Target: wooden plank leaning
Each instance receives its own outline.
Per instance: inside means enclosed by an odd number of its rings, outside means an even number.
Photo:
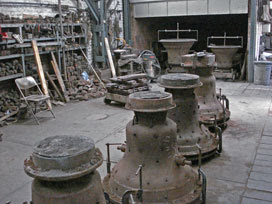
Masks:
[[[37,45],[37,42],[34,40],[32,40],[32,48],[33,46],[34,55],[37,67],[37,70],[41,84],[42,90],[45,95],[49,95],[48,89],[44,73],[40,57]],[[49,109],[52,110],[52,105],[50,100],[49,98],[46,102]]]

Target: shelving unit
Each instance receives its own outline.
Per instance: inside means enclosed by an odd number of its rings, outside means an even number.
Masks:
[[[49,54],[53,52],[58,54],[58,62],[60,70],[62,69],[62,61],[61,59],[63,55],[63,51],[65,52],[74,51],[82,49],[87,49],[87,24],[81,23],[62,23],[65,30],[67,29],[72,31],[71,35],[65,36],[65,35],[61,38],[58,30],[61,29],[55,29],[55,37],[42,37],[38,38],[36,37],[29,39],[23,39],[24,42],[21,44],[14,39],[3,40],[0,44],[0,48],[5,46],[7,50],[10,49],[18,49],[18,53],[4,56],[0,56],[0,62],[3,60],[13,59],[20,58],[23,69],[23,73],[22,73],[0,77],[0,82],[3,81],[12,79],[24,76],[26,76],[26,67],[25,65],[28,57],[33,57],[34,53],[28,53],[24,50],[27,48],[32,48],[31,41],[36,40],[39,47],[45,47],[43,48],[55,46],[57,48],[54,50],[44,51],[40,51],[39,55],[44,55]],[[23,32],[25,28],[25,24],[17,23],[19,24],[1,24],[1,28],[7,31],[2,31],[4,32],[12,30],[14,34],[16,29],[16,34],[23,36]],[[74,38],[74,41],[79,43],[79,46],[75,46],[68,48],[65,47],[65,42]],[[39,23],[35,23],[31,24],[27,24],[28,27],[34,27],[38,25],[42,26],[47,24]],[[60,24],[49,23],[51,27],[52,26],[55,28],[59,28]],[[74,29],[80,26],[80,32],[74,33]]]
[[[23,76],[23,73],[17,73],[19,74],[7,75],[9,76],[0,77],[0,82],[3,81],[12,79],[19,78]]]

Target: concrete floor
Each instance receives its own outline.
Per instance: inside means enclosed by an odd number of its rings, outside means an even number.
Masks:
[[[228,129],[224,132],[223,139],[223,152],[220,157],[216,157],[202,166],[208,177],[207,204],[219,203],[230,204],[272,204],[272,118],[271,97],[272,93],[270,87],[257,86],[252,84],[244,83],[223,82],[219,81],[216,86],[222,89],[223,94],[227,95],[230,100],[230,106],[232,114]],[[104,155],[106,155],[105,143],[110,142],[123,142],[125,139],[125,128],[128,121],[132,119],[133,112],[124,109],[123,107],[115,105],[108,106],[104,105],[102,98],[92,100],[85,102],[71,103],[63,107],[58,107],[54,109],[57,119],[52,119],[49,113],[43,114],[40,126],[36,125],[34,120],[30,120],[1,128],[1,131],[4,133],[3,140],[0,144],[0,204],[5,204],[7,200],[15,204],[20,204],[24,201],[31,201],[31,178],[26,175],[23,170],[23,160],[30,155],[34,144],[45,137],[57,135],[82,135],[91,137],[96,141],[96,146],[100,148]],[[112,147],[112,160],[117,161],[122,157],[122,153]],[[106,173],[106,165],[105,162],[98,170],[103,178]]]

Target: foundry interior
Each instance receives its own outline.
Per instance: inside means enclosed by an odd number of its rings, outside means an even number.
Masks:
[[[272,204],[272,92],[271,88],[272,50],[272,0],[80,0],[12,0],[0,2],[0,204],[192,204]]]

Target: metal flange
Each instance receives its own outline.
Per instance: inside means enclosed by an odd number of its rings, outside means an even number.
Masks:
[[[26,173],[30,176],[41,180],[50,181],[63,181],[78,178],[83,176],[92,172],[102,164],[103,160],[102,154],[99,149],[96,149],[93,140],[89,138],[81,136],[76,137],[70,136],[53,136],[45,139],[36,144],[34,148],[33,154],[29,158],[25,160],[24,165],[24,169]]]
[[[171,109],[175,107],[175,105],[173,102],[172,98],[172,94],[164,92],[156,91],[148,91],[144,92],[139,92],[128,95],[130,96],[126,105],[126,108],[137,112],[157,112],[166,111]]]

